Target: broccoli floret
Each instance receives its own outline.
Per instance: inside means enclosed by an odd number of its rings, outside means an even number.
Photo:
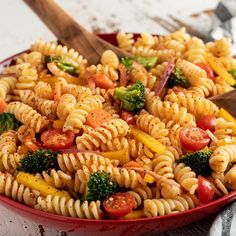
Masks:
[[[144,85],[140,82],[138,81],[131,86],[127,88],[123,87],[119,87],[115,89],[115,99],[117,99],[121,101],[121,108],[125,109],[127,111],[131,111],[136,113],[140,111],[144,106],[145,100],[145,89]]]
[[[102,172],[96,171],[98,172],[95,172],[91,175],[87,185],[88,189],[88,192],[85,198],[85,200],[91,201],[95,201],[98,200],[102,201],[107,197],[113,194],[114,193],[119,191],[119,185],[111,180],[110,174],[103,171]]]
[[[189,153],[175,162],[179,163],[183,163],[187,166],[191,167],[191,168],[197,175],[208,176],[210,175],[211,171],[211,169],[209,165],[209,159],[212,154],[212,151],[210,150],[206,150],[208,151],[200,151],[192,153]]]
[[[63,57],[59,56],[45,56],[44,60],[45,62],[46,63],[55,62],[59,69],[60,69],[72,75],[77,75],[75,76],[79,75],[80,72],[79,67],[77,67],[74,65],[66,61]]]
[[[136,58],[137,62],[138,62],[143,65],[147,70],[148,68],[148,70],[152,68],[157,64],[158,58],[156,57],[142,57],[140,56]]]
[[[19,164],[20,164],[17,168],[18,171],[22,171],[33,174],[38,173],[42,173],[40,172],[45,171],[53,168],[55,169],[59,169],[58,163],[57,160],[57,156],[58,152],[53,151],[49,150],[44,150],[40,149],[36,151],[35,152],[26,154],[20,161]]]
[[[122,57],[121,59],[120,57],[120,62],[125,66],[126,70],[131,70],[133,66],[134,58],[130,57]]]
[[[190,82],[184,75],[181,69],[179,68],[175,68],[173,72],[171,74],[168,80],[167,85],[168,88],[173,88],[175,86],[180,86],[184,88],[189,88],[191,86]]]
[[[156,65],[158,58],[156,57],[144,57],[140,56],[135,58],[129,57],[123,57],[120,59],[121,63],[125,66],[128,71],[132,69],[133,68],[133,64],[135,60],[136,61],[141,64],[147,69],[151,69],[152,68]]]
[[[13,114],[7,113],[3,113],[1,114],[0,115],[0,134],[4,132],[5,131],[9,130],[13,130],[17,129],[20,125],[21,123],[17,120]]]

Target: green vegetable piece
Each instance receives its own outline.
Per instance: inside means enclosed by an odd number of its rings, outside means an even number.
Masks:
[[[58,68],[70,74],[75,75],[79,75],[79,68],[77,68],[73,65],[69,63],[65,62],[57,62],[57,64]]]
[[[62,61],[64,59],[60,56],[48,56],[50,55],[46,56],[45,57],[44,59],[45,63],[58,62]]]
[[[179,163],[183,163],[187,166],[191,167],[191,168],[197,175],[201,175],[205,177],[209,176],[210,175],[212,170],[211,169],[209,165],[209,159],[213,152],[210,150],[206,150],[208,151],[200,151],[192,153],[189,153],[175,162]]]
[[[120,60],[123,65],[125,66],[127,70],[131,70],[133,66],[134,58],[128,57],[122,57]]]
[[[46,64],[47,63],[54,62],[58,67],[60,69],[72,75],[78,76],[80,72],[79,67],[77,67],[74,65],[66,61],[65,60],[65,59],[60,56],[45,56],[44,60]]]
[[[144,107],[145,101],[145,88],[143,84],[140,82],[138,81],[132,85],[131,86],[126,88],[124,87],[119,87],[115,89],[115,99],[117,99],[121,101],[121,108],[125,109],[127,111],[131,111],[135,113],[137,113]]]
[[[32,174],[41,173],[42,171],[46,171],[53,168],[58,170],[59,168],[58,164],[57,159],[58,152],[53,151],[49,150],[44,150],[40,149],[36,151],[35,152],[26,154],[20,161],[19,164],[20,164],[17,168],[18,171],[21,171],[26,172]]]
[[[232,75],[235,80],[236,80],[236,69],[232,69],[232,70],[227,71]]]
[[[236,80],[236,69],[232,69],[232,70],[227,71],[232,75],[235,80]],[[236,88],[236,81],[234,85],[232,85],[232,87]]]
[[[171,75],[170,76],[167,83],[167,87],[169,88],[173,88],[175,86],[179,86],[185,88],[189,88],[191,86],[190,82],[185,76],[180,68],[175,68]]]
[[[142,56],[136,58],[137,62],[138,62],[143,65],[147,70],[148,68],[148,70],[152,68],[157,64],[158,58],[156,57],[152,57],[146,58],[148,57],[140,57]]]
[[[15,117],[13,114],[7,113],[3,113],[1,114],[0,115],[0,133],[1,135],[4,131],[11,130],[16,130],[21,124]]]
[[[111,180],[111,178],[110,174],[103,171],[102,172],[96,171],[98,172],[95,172],[91,175],[87,185],[88,188],[88,192],[85,198],[87,199],[84,199],[90,201],[94,201],[98,200],[102,201],[106,198],[114,193],[119,191],[119,185]]]

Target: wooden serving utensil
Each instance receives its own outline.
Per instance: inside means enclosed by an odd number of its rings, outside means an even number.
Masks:
[[[98,37],[94,34],[88,31],[79,24],[69,15],[53,0],[23,0],[39,17],[55,35],[62,43],[70,48],[77,50],[87,59],[90,64],[97,64],[100,60],[101,56],[104,51],[109,49],[113,51],[120,57],[127,56],[132,56],[111,44]],[[233,107],[236,102],[236,90],[229,91],[230,92],[210,98],[211,101],[215,103],[218,107],[222,107],[226,109],[236,118],[236,109]]]
[[[98,64],[101,58],[102,53],[106,50],[111,50],[116,53],[118,57],[130,56],[129,54],[123,51],[111,44],[105,41],[94,34],[88,31],[83,27],[79,24],[68,14],[53,0],[23,0],[38,16],[62,43],[70,48],[73,48],[78,51],[87,59],[89,64]]]
[[[235,108],[236,102],[236,89],[235,89],[226,93],[209,98],[209,100],[210,100],[216,104],[219,108],[223,108],[229,112],[232,113],[230,114],[236,118],[236,106]]]

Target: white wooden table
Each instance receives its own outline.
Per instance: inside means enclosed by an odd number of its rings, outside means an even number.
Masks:
[[[187,19],[189,23],[201,25],[205,27],[209,27],[212,9],[214,9],[218,1],[216,0],[182,0],[180,1],[172,0],[87,0],[58,0],[58,3],[74,16],[79,22],[90,30],[97,32],[112,32],[120,30],[131,32],[147,32],[161,34],[167,33],[157,22],[156,15],[167,19],[169,14],[177,16],[181,19],[185,20]],[[55,38],[40,21],[21,0],[1,0],[0,11],[0,61],[9,56],[25,49],[38,38],[51,40]],[[64,235],[71,236],[77,234],[64,233],[51,228],[45,227],[26,220],[20,216],[11,212],[0,205],[0,236],[45,236]],[[161,234],[162,236],[173,235],[177,236],[184,235],[207,235],[210,224],[213,218],[209,218],[199,223],[173,231]]]

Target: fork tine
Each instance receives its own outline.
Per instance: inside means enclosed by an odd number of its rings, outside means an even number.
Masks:
[[[159,21],[157,23],[160,25],[169,32],[171,32],[176,31],[179,27],[160,17],[156,16],[155,15],[155,19]]]
[[[193,27],[188,24],[187,24],[179,19],[172,15],[169,15],[169,17],[179,25],[179,29],[181,27],[185,27],[188,33],[192,35],[200,38],[204,40],[206,39],[206,36],[202,34],[202,33],[195,29],[193,29]]]

